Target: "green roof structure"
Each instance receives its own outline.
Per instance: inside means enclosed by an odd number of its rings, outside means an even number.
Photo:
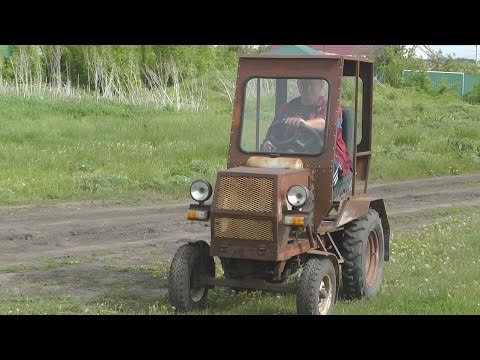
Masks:
[[[325,53],[321,51],[317,50],[305,45],[286,45],[284,46],[272,49],[264,53],[266,55],[325,55]]]

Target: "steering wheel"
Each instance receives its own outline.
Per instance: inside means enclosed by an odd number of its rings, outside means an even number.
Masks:
[[[277,140],[275,139],[271,140],[272,144],[276,147],[275,151],[284,152],[319,154],[323,149],[323,140],[315,129],[305,124],[301,123],[299,127],[294,127],[295,131],[292,136],[287,139]],[[283,134],[287,126],[284,122],[279,122],[272,125],[271,132],[279,134]]]

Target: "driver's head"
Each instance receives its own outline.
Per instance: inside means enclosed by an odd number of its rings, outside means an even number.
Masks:
[[[318,97],[322,95],[324,84],[324,80],[318,79],[298,79],[297,82],[298,89],[301,97],[301,102],[305,105],[310,105],[314,104]]]

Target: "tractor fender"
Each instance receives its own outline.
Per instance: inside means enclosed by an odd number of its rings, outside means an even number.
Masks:
[[[208,242],[204,240],[194,239],[180,239],[175,242],[177,243],[186,243],[193,244],[197,246],[200,246],[207,256],[211,255],[210,254],[210,248]]]
[[[390,228],[386,211],[383,199],[377,199],[372,201],[370,205],[372,209],[376,210],[380,217],[382,225],[384,236],[384,249],[385,247],[384,256],[384,261],[389,261],[389,250],[390,232]]]
[[[381,220],[384,236],[385,247],[384,258],[385,262],[389,260],[389,250],[390,228],[386,211],[383,199],[379,198],[374,198],[366,196],[362,196],[358,197],[354,197],[349,199],[343,203],[339,210],[339,214],[336,220],[335,227],[340,227],[367,214],[370,208],[374,209],[379,215]]]
[[[364,195],[359,197],[353,197],[345,201],[340,204],[339,212],[336,220],[335,225],[337,228],[342,226],[367,214],[371,203],[373,199]]]

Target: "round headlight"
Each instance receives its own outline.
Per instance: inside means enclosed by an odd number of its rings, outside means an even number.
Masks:
[[[191,184],[190,191],[191,196],[194,200],[199,202],[203,202],[209,199],[212,194],[212,187],[210,183],[208,181],[204,180],[196,180]]]
[[[287,201],[294,207],[300,207],[304,205],[307,199],[308,190],[303,186],[301,185],[293,185],[288,189],[287,194]]]

